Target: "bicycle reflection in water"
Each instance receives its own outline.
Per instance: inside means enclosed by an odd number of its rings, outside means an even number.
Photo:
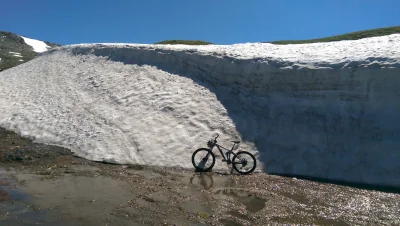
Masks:
[[[223,175],[219,175],[214,173],[194,173],[190,179],[190,183],[196,186],[200,186],[203,190],[211,190],[215,191],[214,194],[218,195],[223,195],[231,197],[236,201],[244,205],[248,211],[253,213],[257,212],[261,210],[265,207],[266,200],[265,199],[252,194],[248,192],[247,188],[242,188],[238,185],[237,181],[230,177],[227,177]]]

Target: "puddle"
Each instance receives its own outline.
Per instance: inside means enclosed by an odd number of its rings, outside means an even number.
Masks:
[[[229,189],[225,189],[221,191],[224,193],[222,194],[232,197],[237,201],[246,206],[246,210],[252,213],[255,213],[265,208],[266,204],[266,200],[263,198],[250,194],[245,191],[241,190]]]
[[[213,176],[207,173],[200,173],[198,174],[194,174],[190,177],[189,182],[190,180],[190,184],[197,186],[204,190],[208,190],[214,187],[214,180]],[[187,180],[187,178],[184,178],[184,180]]]
[[[226,187],[228,186],[233,187],[237,187],[237,185],[236,181],[231,178],[230,179],[228,175],[217,174],[213,173],[196,173],[192,175],[191,176],[189,180],[190,184],[197,186],[204,190],[209,190],[213,188]],[[183,179],[187,181],[187,177]]]
[[[64,177],[54,180],[41,180],[41,176],[21,173],[13,175],[15,179],[11,177],[12,172],[4,172],[0,171],[0,181],[5,181],[10,183],[9,185],[0,187],[0,189],[7,191],[10,195],[10,199],[4,202],[0,202],[0,225],[71,225],[88,225],[89,221],[93,225],[97,225],[104,222],[107,217],[104,213],[109,213],[114,206],[123,202],[132,195],[127,189],[127,183],[100,176],[95,178],[80,176],[71,176],[67,173]],[[9,181],[4,180],[8,176]]]
[[[213,173],[195,173],[190,178],[190,183],[193,185],[198,186],[205,190],[208,190],[212,189],[216,190],[214,194],[220,194],[235,198],[234,200],[246,206],[247,211],[252,212],[250,213],[255,213],[263,209],[266,205],[266,199],[251,194],[247,192],[242,188],[240,187],[235,179],[226,175],[221,175]]]
[[[3,191],[9,195],[8,200],[4,201],[0,201],[0,225],[42,225],[46,226],[67,225],[71,225],[59,219],[54,215],[50,214],[48,211],[44,211],[39,208],[33,204],[28,195],[16,189],[14,185],[8,181],[5,182],[4,178],[0,178],[1,183],[0,186],[0,191]]]

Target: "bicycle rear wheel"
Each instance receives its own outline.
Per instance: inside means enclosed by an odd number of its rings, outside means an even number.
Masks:
[[[232,160],[232,165],[233,167],[238,173],[243,174],[248,174],[254,171],[256,167],[256,161],[255,156],[250,153],[245,151],[241,151],[237,153],[236,154]]]
[[[197,171],[203,172],[204,171],[210,171],[214,165],[215,163],[215,156],[213,152],[206,148],[200,148],[193,153],[192,158],[192,163],[196,170]]]

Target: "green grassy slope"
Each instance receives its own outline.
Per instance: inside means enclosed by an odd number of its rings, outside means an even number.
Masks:
[[[400,33],[400,26],[393,26],[395,27],[390,27],[374,29],[355,32],[334,36],[322,38],[305,40],[283,40],[279,41],[267,42],[265,43],[280,44],[303,44],[308,43],[327,42],[347,40],[357,40],[359,39],[373,37],[389,35],[393,34]],[[214,43],[198,40],[167,40],[155,43],[156,44],[176,44],[197,45],[209,45]]]
[[[298,44],[311,43],[324,42],[328,42],[346,40],[357,40],[359,39],[372,37],[389,35],[393,34],[400,33],[400,26],[395,26],[393,27],[381,28],[354,32],[341,35],[334,36],[322,38],[306,40],[287,40],[268,42],[266,43],[279,44]]]

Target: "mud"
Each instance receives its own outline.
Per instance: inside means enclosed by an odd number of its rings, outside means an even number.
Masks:
[[[67,149],[35,143],[4,130],[0,130],[0,225],[31,225],[35,224],[46,225],[265,225],[270,224],[361,225],[393,225],[400,224],[400,194],[359,188],[354,187],[259,173],[244,176],[227,173],[199,173],[189,170],[173,168],[116,165],[93,162],[74,157]]]

